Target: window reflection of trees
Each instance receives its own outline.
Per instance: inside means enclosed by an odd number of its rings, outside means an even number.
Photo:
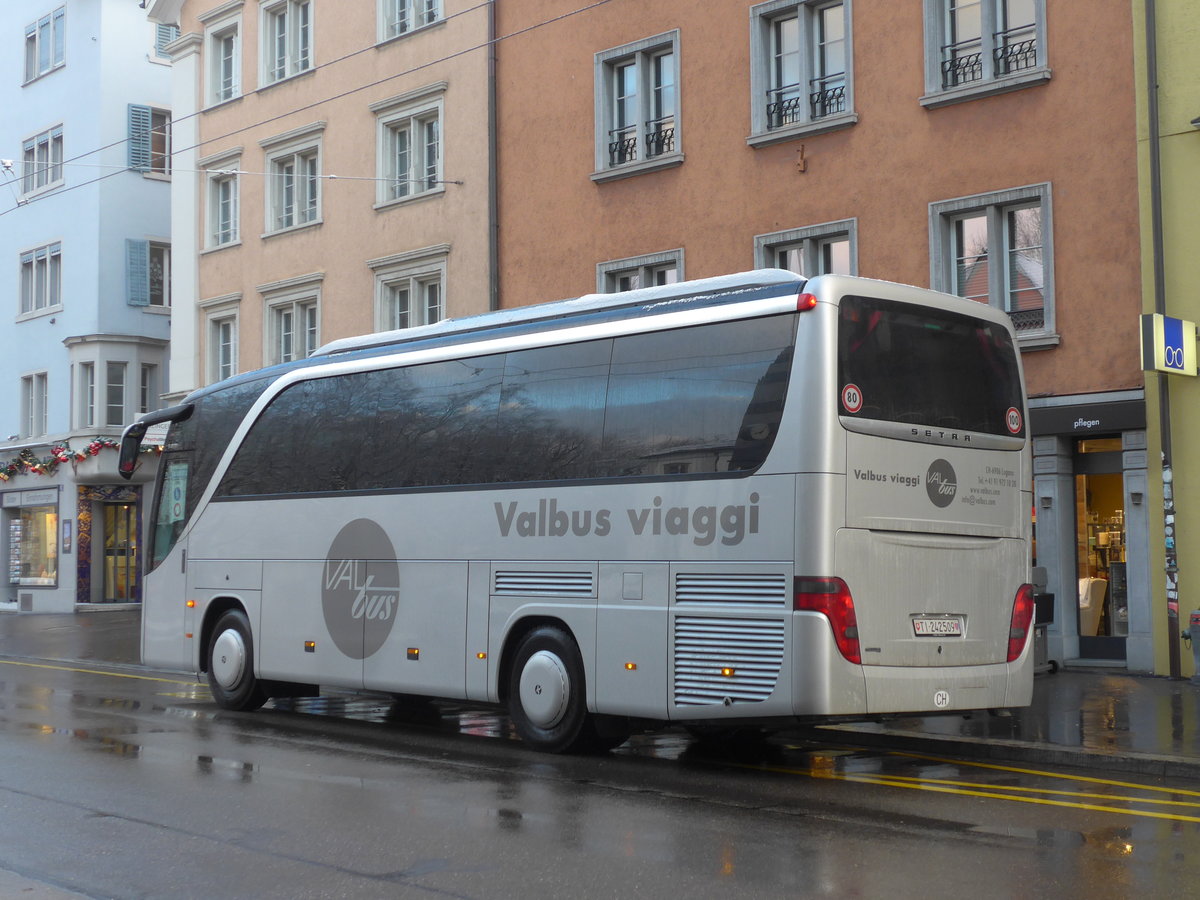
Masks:
[[[761,464],[778,428],[791,360],[793,319],[767,318],[421,365],[323,378],[297,384],[281,393],[255,424],[221,486],[220,495],[336,492],[416,487],[585,479],[746,470]]]

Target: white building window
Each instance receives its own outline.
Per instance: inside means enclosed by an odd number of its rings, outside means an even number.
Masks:
[[[773,0],[750,8],[751,78],[751,146],[757,146],[845,127],[857,122],[853,100],[853,63],[851,25],[851,0],[807,0]]]
[[[375,277],[376,327],[380,332],[432,324],[445,318],[446,279],[449,245],[443,244],[367,261]]]
[[[259,142],[267,154],[268,178],[266,197],[266,234],[315,224],[321,220],[321,138],[325,125],[323,121]]]
[[[931,284],[935,288],[1008,311],[1023,349],[1056,344],[1054,307],[1051,196],[1049,183],[930,204]]]
[[[1046,49],[1046,0],[924,0],[925,94],[921,99],[923,106],[932,107],[1016,89],[1047,81],[1050,77]]]
[[[63,183],[63,128],[61,124],[25,140],[23,147],[22,193],[29,194],[42,189],[55,187]]]
[[[48,375],[44,372],[23,376],[21,388],[21,438],[40,437],[48,433]]]
[[[215,298],[201,303],[205,318],[205,357],[208,384],[234,376],[238,371],[239,316],[240,294]]]
[[[20,315],[30,315],[62,308],[62,278],[61,243],[53,243],[20,254]]]
[[[378,177],[377,206],[443,191],[441,125],[443,113],[443,96],[446,86],[443,82],[373,104],[369,107],[376,114],[378,126],[377,169]]]
[[[401,36],[439,21],[442,17],[441,0],[379,0],[379,20],[380,24],[379,39],[382,41]]]
[[[136,239],[126,239],[126,273],[127,303],[132,306],[166,308],[170,306],[171,247],[168,242]]]
[[[25,83],[64,65],[65,24],[65,6],[56,9],[25,27]]]
[[[857,275],[857,220],[850,219],[756,236],[754,240],[755,266],[785,269],[807,278],[825,274]]]
[[[150,364],[141,364],[140,369],[139,396],[138,411],[139,415],[158,409],[160,405],[159,397],[161,392],[158,387],[158,366]]]
[[[82,362],[79,367],[79,427],[87,428],[94,427],[96,423],[96,374],[94,362]]]
[[[318,348],[318,303],[316,298],[305,298],[271,306],[269,310],[271,338],[271,352],[269,358],[271,364],[288,362],[307,357]]]
[[[106,367],[105,396],[105,425],[111,427],[123,426],[125,420],[126,382],[127,364],[122,362],[107,362]]]
[[[206,81],[206,95],[208,104],[213,105],[225,102],[241,95],[241,22],[239,6],[233,13],[210,19],[201,18],[205,25]]]
[[[595,54],[596,170],[592,177],[598,182],[682,164],[682,132],[677,103],[680,67],[679,54],[679,31],[672,32]]]
[[[234,171],[209,172],[208,209],[208,246],[217,247],[235,243],[239,240],[239,177]]]
[[[647,287],[673,284],[684,279],[683,249],[678,249],[654,254],[600,263],[597,267],[597,291],[601,293],[628,291]]]
[[[278,0],[278,2],[262,4],[261,34],[262,38],[262,84],[267,85],[309,70],[313,67],[312,49],[313,31],[311,0]]]
[[[310,356],[320,346],[320,311],[321,289],[324,274],[319,272],[257,286],[263,299],[264,343],[263,358],[268,365],[290,362]]]

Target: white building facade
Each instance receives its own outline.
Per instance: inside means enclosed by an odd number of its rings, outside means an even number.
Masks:
[[[0,605],[35,612],[70,612],[80,603],[138,602],[143,488],[156,463],[150,454],[132,484],[117,477],[115,445],[124,425],[141,413],[161,407],[166,385],[171,302],[170,180],[171,176],[170,61],[163,49],[177,31],[150,22],[135,0],[0,0],[9,24],[0,55],[0,277],[0,519],[4,581]]]

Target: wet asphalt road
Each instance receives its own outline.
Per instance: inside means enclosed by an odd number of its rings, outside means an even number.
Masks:
[[[557,757],[534,753],[512,739],[507,719],[493,710],[450,705],[398,705],[383,697],[338,694],[238,715],[218,710],[203,687],[187,676],[145,670],[121,655],[125,643],[137,650],[119,613],[81,615],[74,630],[43,616],[4,616],[0,636],[0,872],[26,896],[151,897],[607,897],[628,896],[757,897],[1180,897],[1200,875],[1200,786],[1186,782],[999,767],[789,741],[785,735],[757,747],[735,751],[699,745],[677,730],[640,738],[603,757]]]

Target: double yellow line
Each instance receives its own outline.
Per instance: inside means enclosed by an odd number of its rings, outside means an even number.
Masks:
[[[747,766],[765,771],[915,790],[1101,812],[1200,824],[1200,791],[1196,791],[993,764],[981,763],[911,753],[889,752],[889,756],[940,763],[960,767],[997,771],[1139,792],[1150,796],[1136,796],[1117,793],[1101,793],[1020,786],[982,786],[965,780],[838,771],[833,768],[815,766],[807,770],[764,766]],[[1115,803],[1140,804],[1151,809],[1109,805]],[[1168,799],[1155,795],[1168,795],[1195,799]],[[1162,811],[1171,809],[1188,810],[1192,813]]]

